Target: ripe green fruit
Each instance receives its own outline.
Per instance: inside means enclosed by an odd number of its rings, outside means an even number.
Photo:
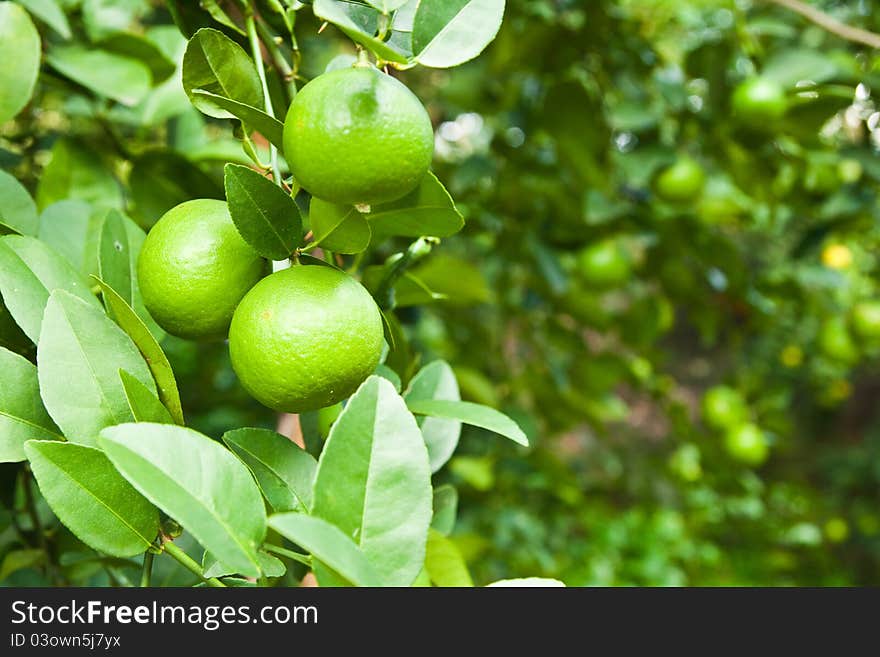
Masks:
[[[867,341],[875,341],[880,339],[880,301],[864,301],[856,304],[852,309],[851,320],[853,329],[857,336]]]
[[[749,409],[745,400],[737,390],[725,385],[720,385],[710,388],[704,395],[702,405],[703,419],[706,424],[715,430],[723,430],[746,423],[749,417]]]
[[[776,82],[764,77],[757,77],[745,81],[738,86],[733,94],[732,103],[733,113],[740,121],[754,128],[770,127],[767,125],[782,118],[789,107],[784,88]]]
[[[154,226],[145,240],[138,260],[138,281],[145,305],[156,322],[170,334],[187,339],[224,339],[237,304],[266,272],[266,263],[240,236],[231,219],[226,203],[218,200],[203,199],[185,202],[168,211]]]
[[[851,364],[859,359],[859,351],[850,333],[845,320],[840,317],[833,317],[825,320],[820,328],[818,339],[819,347],[823,354],[829,358],[845,364]]]
[[[379,309],[366,289],[353,278],[332,267],[298,265],[271,275],[258,283],[243,299],[235,312],[229,332],[229,346],[232,365],[244,388],[261,403],[275,410],[296,413],[319,409],[335,404],[351,395],[378,365],[383,347],[383,327]]]
[[[433,130],[429,116],[417,97],[402,83],[372,67],[355,67],[328,72],[308,83],[295,98],[286,117],[283,140],[285,156],[297,181],[314,196],[330,202],[344,204],[377,204],[397,200],[413,190],[428,171],[433,155]]]
[[[769,447],[764,432],[754,424],[746,423],[730,429],[725,436],[725,447],[729,454],[737,460],[752,466],[758,466],[765,462],[769,454]]]
[[[665,200],[672,202],[685,202],[694,200],[700,195],[705,184],[705,173],[701,165],[691,158],[681,158],[674,164],[662,171],[655,182],[655,189],[658,195]]]
[[[619,242],[613,239],[607,239],[600,242],[589,245],[581,251],[578,257],[578,265],[582,276],[586,282],[597,287],[613,287],[623,284],[631,277],[631,266],[629,257],[626,251]]]

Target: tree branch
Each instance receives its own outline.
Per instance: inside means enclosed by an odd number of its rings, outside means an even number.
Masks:
[[[875,49],[880,49],[880,35],[870,31],[848,25],[839,21],[826,13],[800,0],[765,0],[765,1],[788,9],[799,14],[808,20],[830,32],[844,39],[865,45]]]

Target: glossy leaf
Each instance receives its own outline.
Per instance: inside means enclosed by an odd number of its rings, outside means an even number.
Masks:
[[[373,7],[385,14],[389,14],[409,2],[411,0],[365,0]]]
[[[40,398],[37,369],[31,362],[19,355],[0,347],[0,462],[16,462],[25,460],[24,443],[29,439],[46,440],[61,440],[63,437],[45,409]]]
[[[474,585],[470,573],[458,547],[448,538],[432,528],[428,535],[425,566],[431,581],[438,587],[470,587]]]
[[[181,524],[209,551],[221,561],[245,576],[258,577],[260,573],[257,550],[266,532],[266,519],[262,497],[247,468],[220,444],[193,430],[169,425],[138,423],[110,427],[100,433],[99,443],[124,477],[148,499]]]
[[[37,239],[23,236],[5,236],[0,239],[0,291],[10,313],[27,336],[36,344],[39,338],[44,311],[51,291],[58,289],[66,290],[96,308],[100,305],[89,289],[87,281],[75,271],[66,261]]]
[[[269,518],[269,526],[289,540],[304,548],[323,564],[334,576],[335,582],[339,579],[357,586],[375,587],[383,585],[383,581],[367,557],[350,538],[343,533],[339,528],[320,518],[298,513],[275,514]]]
[[[309,221],[314,237],[314,244],[330,251],[345,254],[353,254],[362,252],[369,246],[371,235],[371,229],[364,215],[352,206],[333,204],[313,197],[310,203]]]
[[[242,237],[262,256],[272,260],[282,260],[288,258],[301,243],[302,233],[302,220],[296,203],[283,189],[253,169],[240,165],[226,164],[224,180],[227,202],[232,219]]]
[[[67,260],[80,274],[86,276],[98,273],[98,244],[103,223],[101,213],[95,212],[89,203],[79,200],[68,200],[54,203],[45,208],[40,216],[38,238]]]
[[[17,3],[25,7],[30,13],[34,17],[50,26],[58,35],[65,39],[71,39],[71,30],[66,16],[56,0],[16,0]]]
[[[374,234],[413,237],[427,236],[444,237],[452,235],[461,230],[464,225],[464,221],[449,194],[433,173],[429,172],[418,187],[411,193],[399,200],[392,203],[375,206],[367,217]]]
[[[162,51],[159,47],[143,36],[128,32],[117,32],[100,41],[97,45],[101,50],[135,60],[146,66],[150,72],[153,85],[167,79],[174,73],[176,66]]]
[[[40,36],[29,15],[22,7],[12,2],[1,2],[0,7],[0,61],[4,62],[0,70],[0,124],[4,123],[17,115],[31,99],[40,68],[41,48]]]
[[[271,143],[283,150],[283,123],[260,109],[235,100],[200,89],[195,89],[192,93],[193,97],[209,102],[227,112],[261,134]]]
[[[96,279],[109,309],[111,309],[115,320],[126,333],[142,355],[153,376],[158,389],[159,397],[170,413],[177,424],[184,424],[178,387],[172,367],[160,345],[148,328],[121,296],[103,281]]]
[[[261,550],[257,552],[257,557],[262,574],[266,577],[278,577],[283,576],[286,571],[286,567],[282,561],[274,556]],[[222,563],[215,557],[211,553],[206,551],[203,556],[202,565],[205,577],[225,577],[238,574],[236,570]]]
[[[414,401],[440,399],[438,400],[460,401],[460,394],[455,375],[450,366],[444,361],[434,361],[421,369],[412,380],[404,396],[407,404]],[[417,419],[428,450],[432,472],[437,472],[451,457],[458,443],[461,432],[461,422],[455,419],[439,418],[424,416]]]
[[[447,535],[451,533],[454,527],[456,519],[458,499],[458,494],[456,489],[451,485],[445,484],[435,488],[433,492],[433,513],[431,527],[442,534]]]
[[[71,443],[31,440],[26,443],[25,450],[41,492],[57,517],[75,535],[90,547],[113,556],[126,557],[143,553],[155,539],[159,528],[158,511],[124,479],[100,450]]]
[[[152,76],[147,66],[135,59],[98,49],[70,45],[50,49],[46,56],[47,63],[60,74],[85,87],[96,94],[116,101],[127,106],[133,106],[142,100],[150,90],[152,83]]]
[[[182,77],[184,89],[195,107],[207,115],[217,118],[235,118],[232,113],[218,106],[206,98],[194,95],[193,91],[197,89],[228,98],[260,109],[264,107],[263,96],[259,79],[253,61],[241,47],[220,31],[209,28],[204,28],[197,31],[190,40],[187,46],[183,61],[183,72]]]
[[[264,495],[275,511],[298,511],[307,512],[312,502],[312,491],[317,463],[313,457],[289,439],[273,431],[264,429],[246,428],[227,432],[222,439],[227,445],[248,467],[254,475]]]
[[[104,282],[115,290],[129,305],[134,306],[134,279],[136,275],[133,266],[136,262],[132,257],[128,239],[128,235],[122,214],[114,210],[108,213],[103,223],[99,244],[99,276]]]
[[[409,586],[423,565],[427,529],[430,523],[432,495],[427,451],[415,421],[391,382],[372,375],[350,399],[332,429],[320,458],[315,483],[312,513],[334,524],[357,543],[368,557],[386,585]],[[320,583],[326,584],[333,579],[317,564],[315,570]]]
[[[101,310],[62,290],[55,290],[47,303],[37,350],[38,374],[42,398],[50,415],[70,441],[94,446],[99,430],[105,427],[130,421],[132,416],[118,371],[123,368],[149,389],[156,390],[152,376],[136,347],[125,333]]]
[[[28,192],[14,176],[0,169],[0,232],[4,232],[3,227],[7,228],[22,235],[37,235],[39,222],[36,205]]]
[[[528,446],[528,439],[520,427],[511,419],[502,413],[494,409],[469,402],[440,400],[408,400],[407,405],[411,411],[417,415],[423,415],[436,418],[455,419],[464,423],[489,430],[508,438],[521,445]]]
[[[335,25],[353,40],[367,48],[386,61],[395,62],[404,64],[408,62],[408,54],[376,37],[379,12],[373,8],[337,0],[315,0],[313,4],[313,11],[317,17]]]
[[[497,34],[502,22],[505,5],[504,0],[421,0],[414,18],[412,37],[412,47],[416,61],[426,66],[441,68],[457,66],[474,58],[481,53]]]
[[[165,424],[174,424],[172,417],[155,393],[125,370],[120,370],[119,374],[127,401],[133,417],[136,422],[149,422]]]

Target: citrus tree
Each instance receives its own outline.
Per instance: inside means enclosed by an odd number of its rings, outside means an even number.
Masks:
[[[40,573],[40,584],[189,583],[212,586],[296,583],[311,569],[320,585],[470,584],[470,575],[449,535],[455,520],[456,490],[432,484],[432,476],[451,458],[464,423],[528,444],[518,424],[491,407],[461,400],[457,378],[447,362],[422,360],[408,344],[397,312],[439,297],[412,270],[429,262],[433,249],[464,226],[462,214],[438,177],[431,172],[435,127],[421,100],[403,82],[415,67],[446,69],[476,58],[494,38],[502,22],[504,0],[438,1],[234,0],[227,2],[53,1],[0,2],[0,53],[9,64],[0,75],[0,122],[11,159],[0,174],[0,287],[3,325],[0,376],[0,459],[4,472],[3,563],[0,581],[19,571]],[[231,363],[237,394],[252,396],[256,427],[234,422],[220,435],[187,424],[188,398],[225,408],[188,375],[189,390],[179,385],[175,369],[198,342]]]

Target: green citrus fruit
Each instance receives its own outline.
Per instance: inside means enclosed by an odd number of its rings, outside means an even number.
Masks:
[[[703,418],[706,424],[717,430],[724,430],[747,422],[749,417],[749,409],[745,400],[737,390],[725,385],[711,387],[704,395],[702,405]]]
[[[880,301],[864,301],[856,304],[852,309],[851,321],[854,332],[862,339],[872,341],[880,339]]]
[[[754,424],[746,423],[730,429],[725,436],[725,447],[729,454],[737,460],[752,466],[758,466],[765,462],[769,454],[769,446],[764,432]]]
[[[859,359],[859,351],[850,333],[845,320],[840,317],[832,317],[824,321],[820,328],[818,339],[818,345],[823,354],[829,358],[845,364],[851,364]]]
[[[662,171],[655,181],[655,189],[658,195],[665,200],[672,202],[686,202],[696,199],[700,194],[705,184],[705,173],[701,165],[691,158],[681,158],[675,163]]]
[[[232,365],[245,389],[262,404],[279,411],[298,413],[330,406],[350,396],[378,365],[383,347],[383,325],[378,307],[366,289],[353,278],[332,267],[298,265],[271,275],[258,283],[243,299],[235,312],[229,332],[229,346]]]
[[[285,155],[296,180],[314,196],[330,202],[344,204],[377,204],[396,200],[413,190],[428,171],[433,155],[433,130],[429,116],[417,97],[402,83],[372,67],[357,66],[323,74],[306,85],[295,98],[286,117],[283,141]]]
[[[788,109],[788,104],[784,88],[778,83],[767,78],[757,77],[745,81],[738,86],[734,92],[732,102],[733,113],[742,122],[756,128],[765,127],[783,117]]]
[[[138,263],[138,281],[145,305],[156,322],[170,334],[187,339],[224,339],[235,308],[247,291],[257,283],[266,272],[266,263],[240,236],[231,219],[226,203],[218,200],[202,199],[185,202],[168,211],[149,232],[141,251]]]
[[[581,251],[578,257],[579,270],[585,281],[597,287],[614,287],[627,281],[631,274],[631,266],[629,257],[626,251],[620,243],[613,239],[607,239],[600,242],[589,245]]]

